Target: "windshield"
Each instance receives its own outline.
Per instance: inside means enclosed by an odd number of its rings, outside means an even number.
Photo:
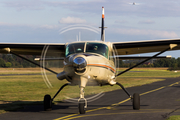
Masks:
[[[107,59],[108,57],[108,46],[104,44],[100,43],[87,43],[86,46],[86,52],[88,52],[100,54],[106,57]]]
[[[66,51],[65,55],[67,56],[74,53],[79,53],[84,52],[84,44],[86,43],[73,43],[75,44],[70,44],[66,47]]]

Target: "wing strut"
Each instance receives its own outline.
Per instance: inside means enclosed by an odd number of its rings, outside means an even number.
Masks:
[[[125,70],[117,74],[116,77],[134,68],[140,65],[149,60],[153,58],[155,58],[159,55],[171,49],[172,49],[178,45],[176,44],[170,44],[169,48],[166,49],[162,51],[147,59],[146,59],[143,61]]]
[[[15,53],[10,50],[10,48],[4,48],[4,50],[11,54],[12,54],[21,58],[31,63],[36,65],[49,71],[57,75],[58,73],[48,68],[41,66],[43,65],[37,64],[37,63],[30,60],[26,58]]]

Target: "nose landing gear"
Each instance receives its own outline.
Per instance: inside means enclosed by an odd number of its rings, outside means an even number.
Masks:
[[[85,107],[86,109],[86,100],[84,99],[80,99],[79,102],[78,106],[79,110],[80,115],[81,114],[85,114],[86,112]]]
[[[78,100],[79,104],[78,102],[79,113],[81,114],[85,114],[86,110],[84,109],[87,108],[87,101],[84,97],[84,87],[80,87],[80,99]]]

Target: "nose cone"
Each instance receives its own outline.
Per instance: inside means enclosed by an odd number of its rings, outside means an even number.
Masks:
[[[73,60],[73,65],[75,69],[76,72],[84,72],[87,64],[86,60],[82,57],[78,57]]]
[[[73,62],[73,66],[79,68],[85,68],[87,64],[85,59],[82,57],[78,57],[74,59]]]

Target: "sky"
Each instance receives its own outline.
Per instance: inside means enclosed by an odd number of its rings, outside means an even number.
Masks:
[[[105,35],[106,41],[115,42],[137,41],[148,40],[169,39],[180,38],[180,0],[112,0],[0,0],[0,42],[11,43],[63,43],[75,41],[78,39],[82,40],[100,40],[100,29],[101,23],[102,5],[105,9],[105,24],[106,28]],[[171,56],[177,57],[180,52],[176,51],[177,52],[168,52]]]

